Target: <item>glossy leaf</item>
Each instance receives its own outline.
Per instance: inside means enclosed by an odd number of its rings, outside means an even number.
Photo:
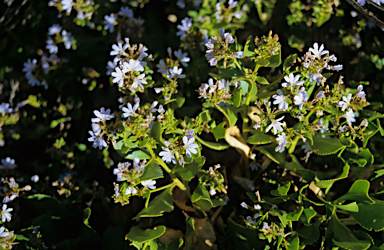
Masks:
[[[224,127],[226,123],[227,122],[223,122],[221,123],[212,129],[211,130],[217,142],[219,138],[220,139],[221,139],[225,137],[226,132],[226,128],[224,128]]]
[[[285,162],[285,152],[281,153],[280,152],[276,152],[275,149],[277,145],[273,145],[272,143],[272,145],[257,147],[255,149],[263,153],[269,157],[270,159],[279,164],[284,164]]]
[[[153,124],[150,135],[156,140],[154,141],[158,142],[161,146],[166,147],[166,146],[163,141],[162,137],[162,133],[163,131],[161,125],[162,124],[158,121],[155,121]]]
[[[224,150],[230,147],[230,145],[226,143],[222,142],[212,142],[206,141],[197,136],[195,136],[196,140],[199,142],[203,145],[212,149],[217,150]]]
[[[313,149],[315,153],[319,155],[326,155],[335,154],[340,150],[346,147],[347,146],[343,145],[339,139],[331,138],[324,138],[315,136],[314,138],[313,136],[313,145],[311,145],[312,151]]]
[[[257,75],[256,80],[257,82],[264,85],[269,85],[270,84],[264,77],[258,76]]]
[[[337,199],[337,202],[342,202],[346,200],[356,201],[360,203],[371,204],[369,203],[374,203],[374,202],[371,198],[368,193],[370,185],[370,183],[366,180],[356,180],[352,185],[348,192],[344,195]]]
[[[143,174],[140,178],[140,181],[144,181],[146,180],[162,178],[164,177],[163,174],[162,170],[158,164],[154,161],[150,161],[150,162],[145,168]]]
[[[347,178],[349,173],[350,167],[349,165],[345,165],[343,168],[343,170],[339,177],[333,179],[327,180],[323,180],[316,183],[316,185],[317,187],[322,188],[330,189],[334,182],[338,181],[339,180]]]
[[[128,234],[127,237],[129,240],[139,242],[144,242],[158,238],[165,233],[166,229],[166,227],[164,226],[160,226],[154,229],[146,229],[144,230],[138,227],[133,227]]]
[[[281,186],[278,187],[277,190],[273,190],[269,193],[271,193],[271,195],[278,196],[282,196],[287,195],[288,192],[290,188],[290,184],[292,184],[288,181],[281,183]]]
[[[364,204],[362,203],[358,204],[359,210],[357,213],[351,213],[351,214],[362,227],[368,230],[371,230],[380,231],[384,229],[384,201],[376,200],[374,204]]]
[[[255,43],[254,45],[253,37],[251,36],[249,36],[245,44],[244,48],[244,52],[245,56],[250,57],[252,57],[256,55],[255,51],[254,53],[255,47]]]
[[[261,144],[265,144],[269,143],[274,142],[276,141],[276,137],[266,134],[258,130],[256,130],[252,133],[254,134],[247,139],[247,142],[251,144],[257,144],[257,145]]]
[[[179,175],[185,180],[189,181],[196,176],[196,175],[205,162],[205,158],[203,157],[194,157],[192,163],[187,164],[182,168],[175,168],[173,169],[173,173],[175,173]]]
[[[211,200],[210,195],[206,187],[199,182],[197,186],[192,195],[191,200],[194,204],[195,203],[203,209],[203,210],[208,211],[213,207],[213,204]]]
[[[165,189],[162,193],[155,197],[149,204],[147,208],[145,208],[135,217],[132,219],[136,219],[140,217],[155,217],[162,216],[164,212],[171,212],[174,208],[172,194],[172,187],[168,187],[170,188]]]
[[[235,107],[239,107],[241,105],[242,95],[242,90],[244,89],[240,88],[233,94],[233,100],[232,98],[233,104]]]

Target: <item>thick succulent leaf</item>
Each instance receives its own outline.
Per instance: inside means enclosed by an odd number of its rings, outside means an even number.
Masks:
[[[324,138],[315,136],[314,138],[313,136],[313,145],[311,145],[312,151],[313,149],[315,153],[319,155],[326,155],[335,154],[340,150],[345,148],[346,147],[339,139],[333,138]]]
[[[384,201],[376,200],[374,204],[364,204],[362,203],[358,204],[359,210],[357,213],[351,213],[351,214],[362,227],[368,230],[371,230],[380,231],[384,229]]]
[[[149,228],[144,230],[138,227],[133,227],[127,235],[127,238],[132,241],[140,242],[144,242],[159,238],[159,237],[165,233],[166,229],[166,227],[164,226],[159,226],[158,228],[152,229]]]
[[[171,212],[174,208],[172,194],[172,188],[174,187],[170,187],[166,189],[162,192],[162,193],[155,197],[149,204],[147,208],[145,208],[135,217],[132,219],[136,219],[142,217],[155,217],[162,216],[164,212]]]
[[[276,137],[266,134],[260,131],[257,130],[253,132],[254,134],[247,139],[247,142],[251,144],[266,144],[277,141],[276,140]]]
[[[375,202],[371,199],[371,198],[368,193],[370,185],[369,181],[365,180],[356,180],[352,185],[348,192],[344,195],[337,199],[336,202],[341,203],[345,201],[346,200],[356,201],[360,203],[370,204]]]
[[[145,167],[143,175],[140,177],[140,181],[144,181],[146,180],[162,178],[164,177],[163,174],[162,170],[158,164],[154,161],[150,161],[148,165]]]

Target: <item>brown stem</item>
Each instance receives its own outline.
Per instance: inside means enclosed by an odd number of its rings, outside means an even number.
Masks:
[[[384,22],[379,19],[378,18],[374,16],[374,14],[366,9],[365,9],[354,0],[345,0],[350,4],[357,10],[366,17],[366,18],[377,26],[384,31]],[[371,2],[370,0],[369,2]]]

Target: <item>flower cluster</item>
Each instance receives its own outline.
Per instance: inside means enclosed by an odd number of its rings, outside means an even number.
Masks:
[[[99,147],[100,151],[103,147],[107,148],[108,147],[107,143],[104,139],[103,137],[106,132],[106,121],[111,119],[114,118],[114,114],[110,114],[110,109],[105,110],[103,106],[100,110],[101,111],[95,110],[94,113],[96,117],[97,118],[92,118],[92,131],[88,131],[91,136],[88,140],[88,141],[93,142],[93,147],[95,148]]]
[[[49,35],[46,42],[47,43],[46,48],[49,52],[51,54],[57,54],[58,52],[58,44],[63,43],[64,47],[68,50],[75,47],[75,40],[71,33],[66,31],[61,26],[57,24],[55,24],[50,27],[48,31],[48,35]]]
[[[121,31],[124,30],[128,33],[136,31],[139,32],[141,28],[144,23],[144,20],[140,18],[135,18],[134,15],[133,10],[128,7],[121,7],[121,8],[117,14],[113,13],[104,16],[104,28],[105,30],[109,30],[110,33],[114,32],[116,26],[118,26],[117,31],[118,29],[117,40],[121,40]]]
[[[243,7],[241,10],[238,1],[233,0],[229,0],[226,5],[223,1],[220,1],[215,4],[216,11],[214,14],[218,22],[227,21],[227,22],[231,22],[232,18],[234,17],[238,19],[242,19],[244,12],[248,9],[247,5],[243,5]]]
[[[238,82],[231,83],[230,81],[224,79],[215,81],[211,78],[210,78],[207,85],[207,83],[203,83],[197,91],[199,95],[199,98],[203,98],[213,102],[215,103],[228,102],[228,100],[232,95],[229,90],[229,86],[234,86],[237,88],[239,84]]]
[[[228,59],[239,58],[239,59],[244,57],[244,53],[245,52],[241,51],[234,52],[230,50],[229,45],[234,43],[236,41],[230,33],[227,33],[222,29],[219,30],[220,34],[220,38],[217,36],[212,36],[205,44],[206,48],[207,48],[205,57],[207,59],[211,66],[215,66],[221,59],[224,59],[224,68],[226,68],[227,62]]]
[[[138,92],[144,92],[144,85],[150,86],[149,81],[146,77],[143,66],[147,65],[147,61],[152,60],[152,56],[145,52],[148,50],[144,45],[140,44],[130,45],[128,38],[125,38],[125,44],[123,45],[120,41],[112,46],[112,50],[109,55],[115,56],[113,62],[108,62],[108,67],[112,68],[113,66],[115,71],[111,73],[113,79],[113,83],[117,83],[120,88],[129,90],[133,93]]]

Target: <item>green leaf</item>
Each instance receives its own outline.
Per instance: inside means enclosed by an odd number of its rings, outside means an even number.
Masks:
[[[345,205],[333,205],[337,208],[350,212],[358,212],[359,210],[358,206],[356,202],[352,202],[352,203]]]
[[[253,249],[260,250],[264,249],[266,242],[259,239],[258,235],[258,231],[252,228],[245,227],[240,225],[236,223],[230,218],[228,220],[228,224],[231,235],[235,245],[235,249],[240,249],[238,250],[247,249]]]
[[[245,56],[250,57],[252,57],[256,55],[255,51],[254,53],[255,47],[254,41],[252,36],[253,35],[249,36],[245,44],[244,51]]]
[[[352,185],[348,192],[344,195],[339,198],[338,198],[336,202],[342,203],[346,200],[356,201],[360,203],[370,204],[375,202],[369,197],[368,193],[370,185],[369,181],[365,180],[356,180]]]
[[[241,103],[242,95],[242,88],[238,89],[233,95],[233,100],[232,98],[233,104],[235,107],[239,107]]]
[[[365,135],[364,138],[363,146],[366,147],[370,138],[374,136],[379,130],[379,128],[378,128],[371,122],[369,122],[368,127],[363,131],[366,133],[370,132],[370,134],[369,135]],[[377,121],[379,122],[378,119]]]
[[[384,201],[379,200],[375,200],[375,204],[364,204],[362,203],[358,204],[359,210],[357,213],[351,213],[351,214],[362,227],[368,230],[371,230],[380,231],[384,229]]]
[[[288,70],[291,65],[295,63],[297,58],[297,54],[293,54],[293,55],[288,56],[285,60],[283,64],[283,69],[284,71]]]
[[[140,178],[140,180],[141,182],[147,180],[153,179],[164,178],[163,173],[159,165],[154,161],[150,161],[150,162],[145,168],[143,174]]]
[[[162,124],[158,121],[155,121],[153,125],[150,133],[153,138],[154,138],[156,142],[158,142],[161,146],[166,147],[166,146],[163,141],[162,137],[162,133],[163,131],[161,125]]]
[[[269,60],[265,59],[259,59],[256,61],[256,65],[257,64],[262,67],[266,67],[270,64]]]
[[[253,83],[248,86],[250,86],[249,95],[251,98],[255,96],[256,96],[258,90],[257,88],[257,84],[258,83],[254,82]]]
[[[41,200],[47,198],[51,198],[51,196],[44,194],[33,194],[35,195],[31,195],[26,198],[30,199],[34,199],[36,198],[37,200]]]
[[[213,204],[210,198],[210,195],[208,191],[204,185],[199,182],[191,197],[191,201],[201,207],[203,210],[208,211],[213,207]]]
[[[268,58],[267,57],[268,63],[269,61],[268,67],[278,67],[281,63],[281,49],[280,51],[279,49],[278,54],[272,56]]]
[[[326,15],[322,15],[318,18],[317,22],[317,26],[319,27],[321,26],[331,18],[332,14],[328,14]]]
[[[326,155],[335,154],[340,150],[345,148],[346,146],[342,144],[340,140],[335,138],[324,138],[315,136],[314,138],[313,136],[313,145],[311,145],[312,150],[314,150],[316,154],[321,155]]]
[[[146,229],[144,230],[138,227],[133,227],[127,235],[127,238],[132,241],[140,242],[144,242],[159,238],[161,236],[165,233],[166,229],[166,227],[164,226],[160,226],[155,229]]]
[[[283,165],[285,162],[285,152],[282,153],[278,152],[275,151],[276,145],[273,144],[271,145],[256,147],[255,149],[263,153],[269,157],[270,159],[279,164]]]
[[[206,121],[210,121],[211,120],[210,111],[208,110],[204,110],[206,111],[202,111],[196,118],[197,121],[206,122]],[[213,105],[208,106],[211,107],[213,107]]]
[[[283,182],[281,186],[276,189],[278,190],[272,190],[270,191],[271,195],[276,196],[282,196],[287,195],[288,192],[290,188],[290,184],[292,184],[288,181],[284,182]]]
[[[227,106],[222,107],[218,106],[216,108],[222,112],[225,116],[227,119],[229,123],[229,127],[231,127],[235,125],[237,121],[237,117],[234,112],[229,108],[231,107],[225,107]]]
[[[349,173],[350,167],[348,164],[343,167],[343,171],[340,175],[339,177],[333,179],[327,180],[323,180],[316,183],[315,184],[317,187],[322,188],[326,188],[328,190],[330,189],[334,182],[338,181],[339,180],[347,178]]]
[[[264,77],[258,76],[257,75],[256,80],[257,82],[264,85],[269,85],[270,84]]]
[[[150,155],[149,155],[146,153],[140,150],[137,150],[131,153],[124,157],[127,159],[133,160],[135,158],[139,158],[141,160],[146,159],[150,159]]]
[[[308,226],[304,226],[301,228],[297,230],[298,234],[304,238],[306,240],[302,241],[303,246],[304,245],[311,245],[316,242],[319,238],[320,236],[319,225],[320,225],[322,221],[320,220],[316,220],[316,222],[312,225]]]
[[[230,145],[226,143],[220,142],[209,142],[204,140],[197,136],[195,136],[196,140],[202,144],[203,145],[212,149],[217,150],[224,150],[230,147]]]
[[[257,145],[261,144],[265,144],[269,143],[274,142],[276,141],[276,137],[266,134],[258,130],[257,130],[253,132],[254,134],[247,139],[247,142],[251,144],[257,144]]]
[[[85,208],[83,211],[85,216],[83,217],[85,217],[83,221],[83,222],[87,227],[91,228],[91,226],[89,224],[89,220],[91,213],[91,209],[89,208]]]
[[[182,168],[175,168],[173,169],[173,173],[175,173],[179,175],[185,180],[189,181],[196,176],[196,175],[205,162],[205,157],[194,157],[192,163],[187,164]]]
[[[338,246],[348,249],[357,250],[368,249],[371,244],[369,241],[359,241],[356,237],[345,225],[340,222],[336,214],[334,214],[336,213],[332,214],[330,222],[328,224],[328,228],[333,234],[333,236],[332,241]]]
[[[211,130],[217,142],[218,140],[219,139],[225,138],[226,131],[226,127],[225,129],[224,127],[226,123],[227,122],[223,122],[221,123],[214,128],[212,129]]]
[[[155,197],[149,204],[147,208],[145,208],[135,217],[132,219],[136,219],[142,217],[155,217],[162,216],[164,212],[170,212],[174,209],[172,195],[172,188],[174,187],[170,187],[166,189],[162,192],[162,193]]]
[[[296,234],[291,240],[287,240],[289,244],[287,248],[285,249],[290,250],[299,250],[300,244],[299,238]]]
[[[317,213],[317,212],[310,208],[305,208],[303,212],[304,212],[302,217],[305,221],[306,226],[307,225],[310,225],[310,221]]]

